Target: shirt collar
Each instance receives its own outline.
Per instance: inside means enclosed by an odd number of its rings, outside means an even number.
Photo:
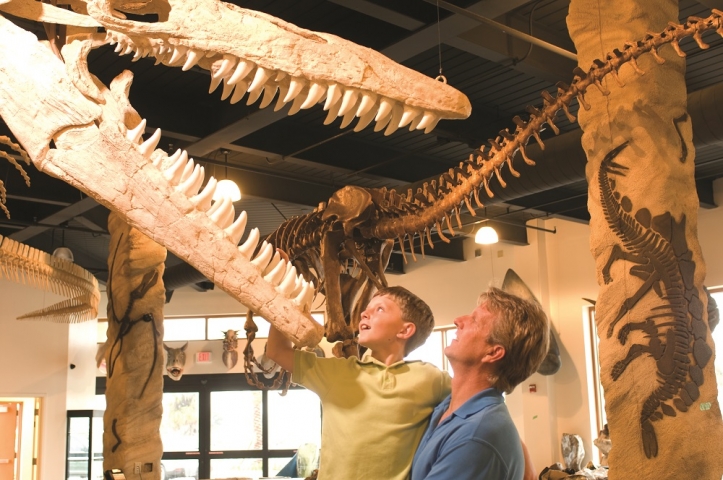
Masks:
[[[407,361],[403,359],[388,366],[384,363],[380,361],[373,357],[370,349],[367,349],[363,355],[361,359],[357,358],[357,362],[360,364],[368,364],[372,363],[380,366],[385,368],[389,368],[411,362],[412,361]]]
[[[489,406],[504,403],[503,393],[495,388],[491,387],[476,394],[469,399],[459,408],[452,414],[461,418],[467,418],[476,413]],[[446,404],[450,404],[448,400]]]

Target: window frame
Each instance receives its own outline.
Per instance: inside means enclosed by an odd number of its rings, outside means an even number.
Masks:
[[[249,385],[243,373],[221,373],[201,375],[185,375],[177,382],[164,375],[163,393],[199,393],[199,452],[163,452],[162,460],[183,460],[198,459],[198,478],[210,478],[210,468],[211,460],[226,458],[262,458],[263,476],[267,476],[275,474],[269,472],[269,459],[274,458],[285,458],[294,456],[295,449],[269,449],[268,443],[269,427],[268,395],[272,392],[276,394],[282,389],[270,389],[276,377],[268,379],[261,374],[257,374],[258,380],[262,382],[266,388],[262,390],[262,448],[258,450],[229,450],[220,452],[210,450],[211,432],[211,392],[218,391],[258,391],[257,387]],[[106,377],[96,377],[96,395],[104,395],[106,390]],[[302,387],[292,384],[288,390],[306,390]],[[319,413],[321,417],[321,406]]]

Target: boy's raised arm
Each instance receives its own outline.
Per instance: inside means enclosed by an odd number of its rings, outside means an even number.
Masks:
[[[294,349],[292,343],[272,325],[271,325],[267,342],[266,351],[266,355],[288,372],[293,373],[294,361]]]

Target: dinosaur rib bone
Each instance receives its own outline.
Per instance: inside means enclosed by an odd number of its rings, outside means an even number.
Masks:
[[[440,119],[464,119],[471,113],[471,106],[467,97],[453,88],[398,64],[382,54],[333,35],[309,31],[265,14],[215,0],[163,0],[148,5],[137,2],[89,0],[87,6],[89,14],[106,28],[108,41],[120,55],[133,54],[134,61],[147,56],[155,57],[158,63],[187,70],[197,65],[211,72],[210,93],[223,84],[222,98],[236,104],[248,92],[248,106],[261,98],[260,108],[269,106],[278,93],[276,111],[291,101],[290,115],[324,101],[324,110],[329,112],[325,125],[342,116],[341,128],[346,127],[355,118],[359,118],[354,130],[358,132],[376,120],[375,132],[385,128],[385,136],[405,126],[429,133]],[[145,15],[158,14],[158,23],[145,23],[121,19],[122,12]]]
[[[26,319],[49,320],[60,323],[73,323],[86,321],[97,318],[97,312],[100,295],[97,279],[88,271],[73,263],[7,238],[0,236],[0,276],[12,281],[71,298],[46,308],[22,315],[17,319]]]

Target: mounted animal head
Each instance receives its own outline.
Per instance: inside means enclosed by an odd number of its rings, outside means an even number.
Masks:
[[[531,302],[539,303],[536,297],[524,282],[512,269],[508,269],[502,284],[502,290],[517,296]],[[550,341],[547,354],[544,359],[537,372],[543,375],[553,375],[560,369],[561,363],[560,350],[551,324],[550,327]]]
[[[238,344],[238,330],[230,329],[221,333],[224,333],[223,346],[224,351],[236,351]]]
[[[167,353],[166,370],[170,379],[177,381],[181,379],[186,360],[186,355],[185,351],[188,345],[187,341],[182,347],[178,348],[170,347],[164,343],[163,346]]]

